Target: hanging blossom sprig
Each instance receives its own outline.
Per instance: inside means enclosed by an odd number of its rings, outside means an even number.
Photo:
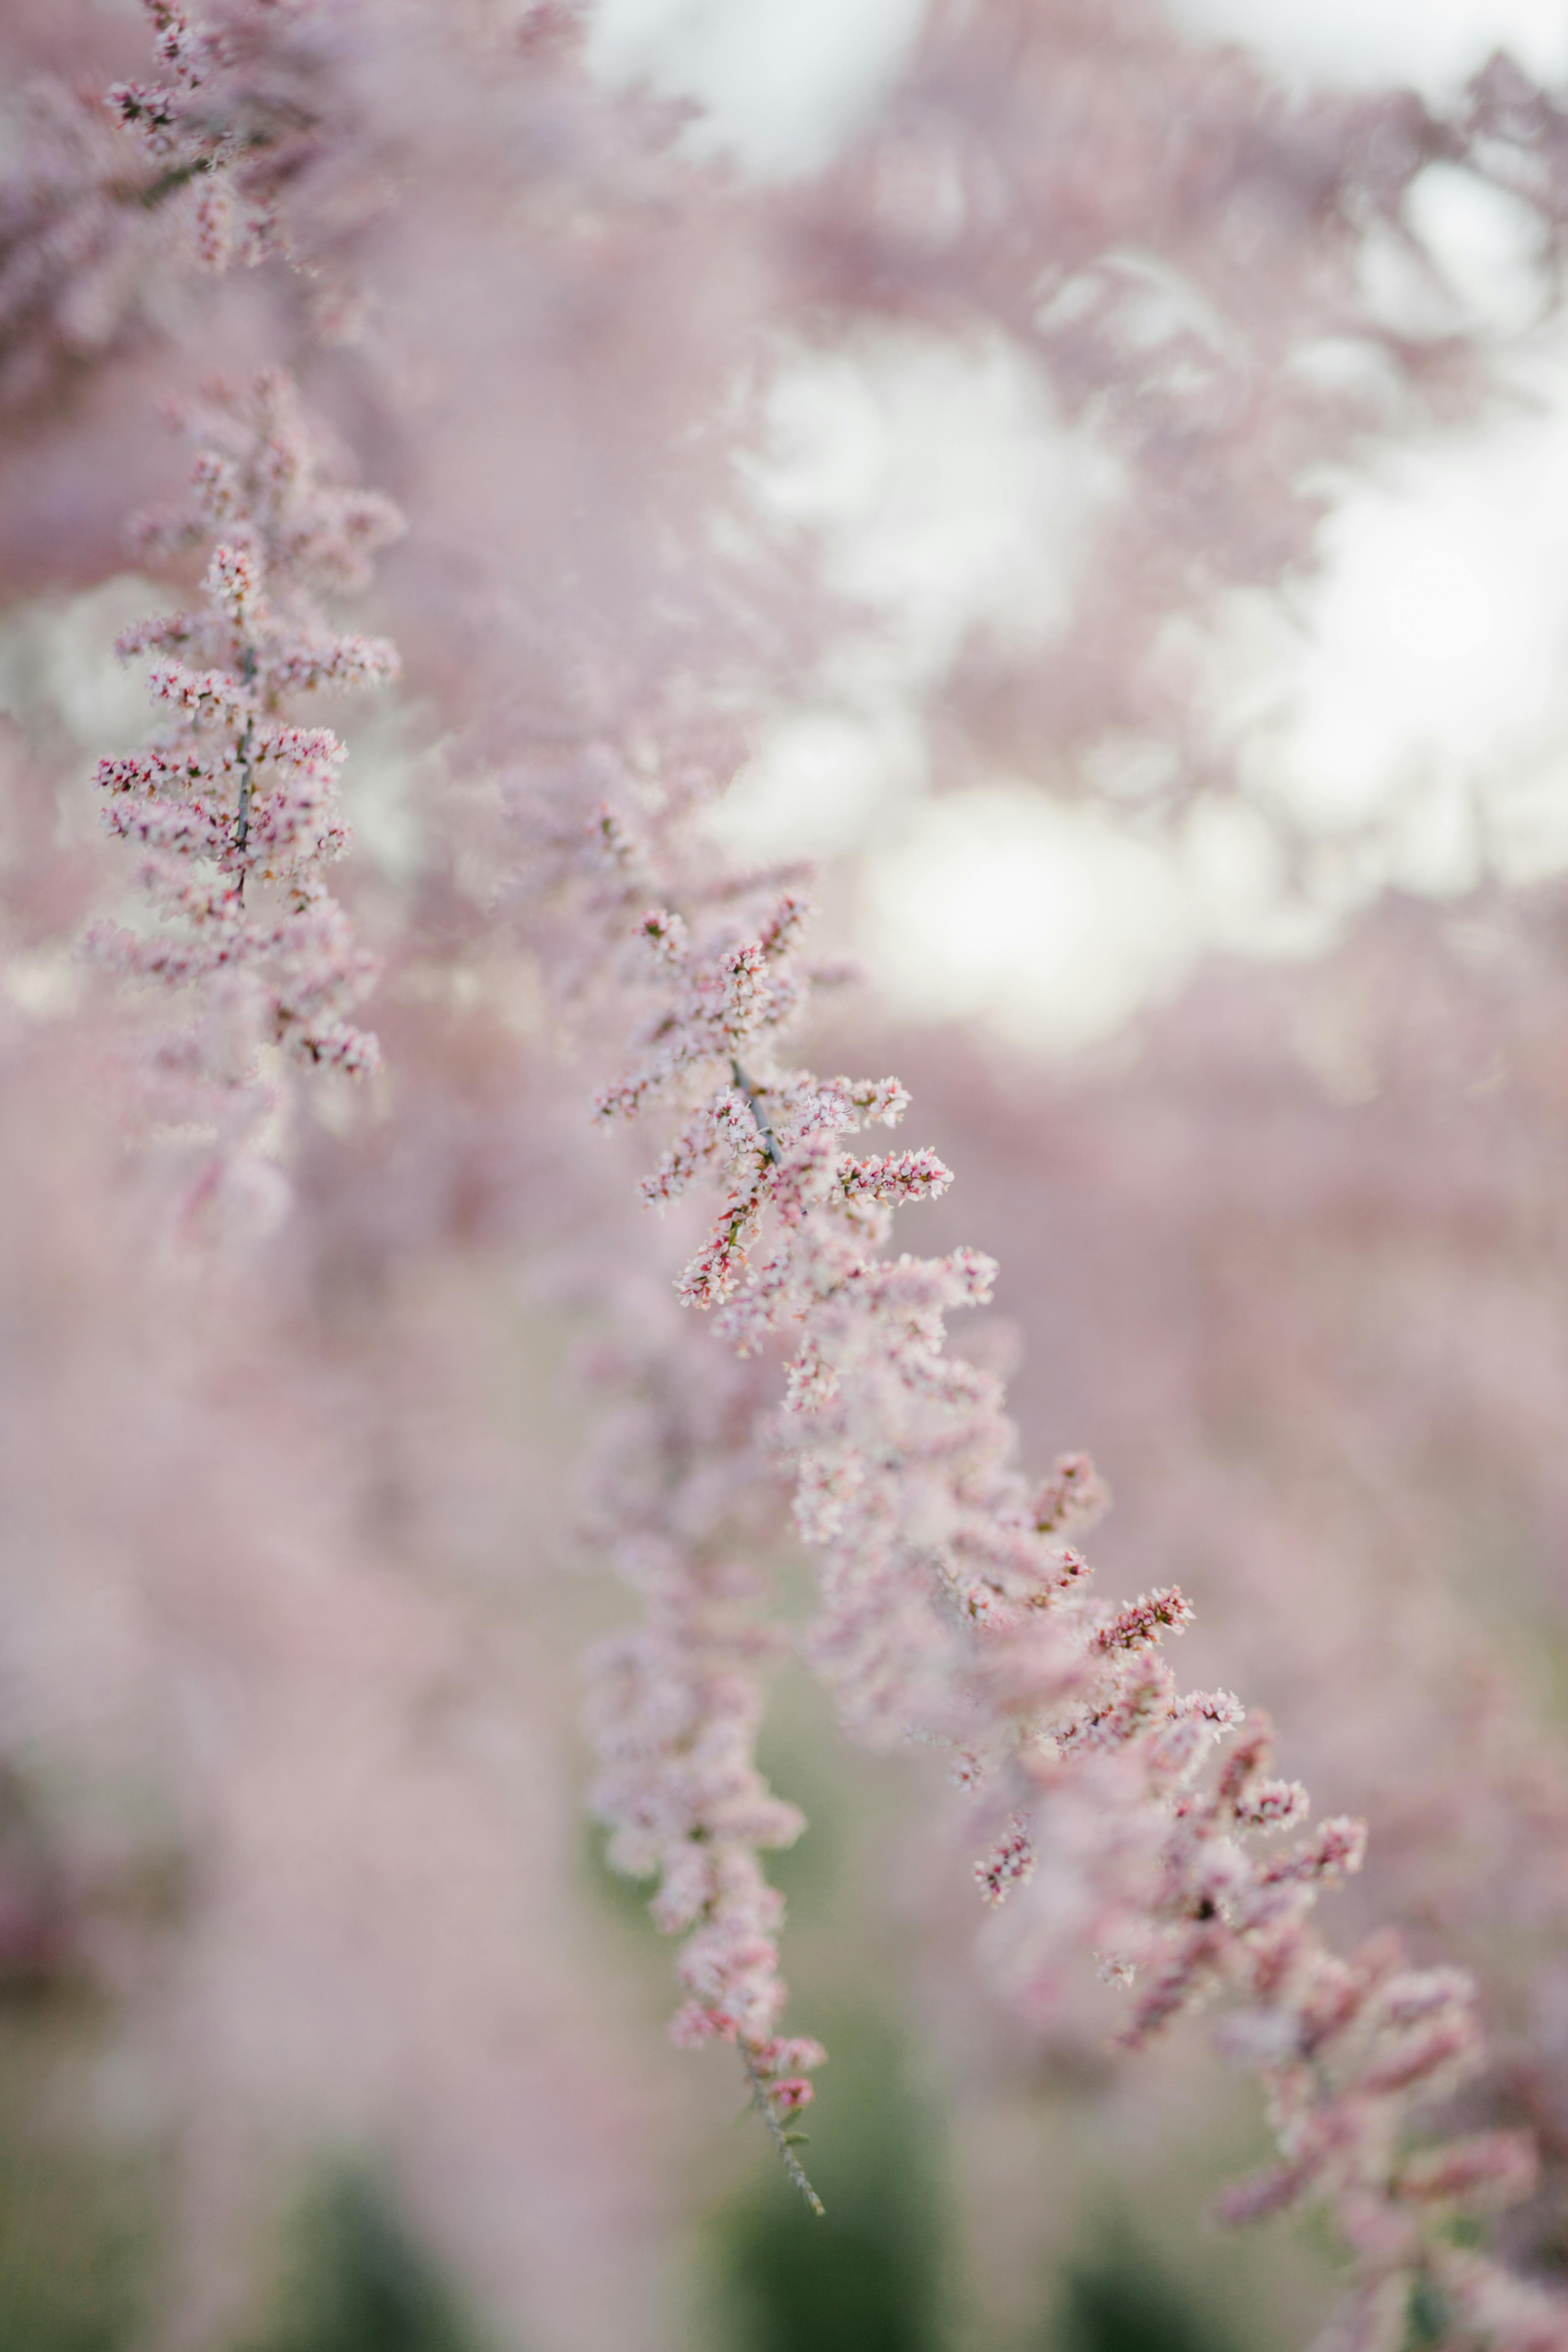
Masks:
[[[148,685],[169,718],[144,751],[99,765],[106,828],[140,851],[136,875],[154,919],[145,932],[100,922],[89,936],[89,949],[109,964],[195,1001],[195,1024],[160,1042],[156,1061],[165,1078],[187,1089],[191,1115],[216,1119],[221,1148],[237,1146],[271,1101],[259,1077],[258,1048],[275,1045],[296,1061],[362,1076],[377,1066],[376,1040],[346,1017],[373,986],[376,970],[321,876],[349,845],[336,796],[344,748],[330,728],[297,724],[287,713],[298,697],[381,683],[397,675],[396,651],[385,641],[331,632],[319,600],[367,584],[373,553],[402,527],[395,509],[381,496],[332,480],[323,446],[304,420],[290,380],[272,372],[245,390],[221,390],[175,419],[196,444],[193,509],[140,525],[142,547],[169,554],[214,540],[200,609],[134,625],[118,642],[123,659],[153,655]]]
[[[1161,1650],[1194,1613],[1173,1586],[1119,1606],[1098,1599],[1079,1542],[1108,1499],[1088,1460],[1069,1455],[1034,1487],[1011,1465],[1016,1441],[999,1381],[945,1352],[946,1312],[990,1297],[994,1264],[965,1249],[934,1260],[886,1254],[897,1209],[945,1189],[950,1173],[930,1151],[867,1152],[851,1139],[900,1118],[908,1098],[895,1080],[821,1079],[784,1065],[779,1050],[811,984],[800,950],[806,908],[793,891],[760,897],[748,922],[743,891],[631,910],[631,896],[657,862],[626,821],[599,809],[579,840],[598,910],[618,901],[652,1006],[637,1033],[630,1069],[597,1103],[606,1121],[672,1107],[678,1131],[643,1191],[655,1202],[716,1181],[721,1203],[679,1288],[744,1354],[784,1334],[793,1346],[784,1417],[800,1533],[821,1557],[821,1605],[810,1648],[853,1730],[877,1745],[909,1737],[946,1741],[992,1827],[974,1873],[987,1904],[1009,1906],[994,1957],[1025,2013],[1044,2008],[1070,1947],[1091,1951],[1133,1997],[1121,2041],[1138,2047],[1204,1999],[1229,1996],[1221,2044],[1261,2079],[1280,2160],[1225,2200],[1231,2221],[1314,2204],[1331,2210],[1352,2255],[1354,2273],[1335,2342],[1365,2352],[1400,2352],[1410,2321],[1492,2352],[1566,2352],[1568,2305],[1451,2240],[1454,2216],[1527,2196],[1535,2169],[1529,2136],[1501,2131],[1413,2147],[1415,2112],[1474,2071],[1481,2051],[1474,1984],[1459,1970],[1412,1969],[1393,1936],[1339,1958],[1321,1942],[1310,1917],[1321,1891],[1362,1866],[1363,1827],[1345,1818],[1310,1827],[1307,1791],[1272,1772],[1268,1723],[1227,1692],[1182,1692]],[[693,2011],[684,2038],[738,2039],[734,2018],[719,2001]]]
[[[659,1882],[648,1908],[660,1930],[682,1937],[676,1970],[684,1996],[669,2030],[681,2047],[721,2040],[736,2047],[752,2098],[796,2187],[816,2212],[822,2205],[794,2152],[800,2112],[813,2098],[812,2073],[826,2054],[816,2040],[779,2031],[788,1994],[778,1965],[784,1902],[766,1878],[762,1853],[794,1843],[804,1823],[798,1810],[772,1795],[754,1754],[765,1674],[787,1645],[764,1617],[763,1582],[750,1555],[768,1538],[763,1523],[773,1482],[752,1439],[762,1402],[756,1380],[710,1349],[671,1345],[662,1322],[649,1338],[641,1293],[613,1278],[599,1288],[615,1333],[593,1358],[595,1385],[614,1399],[589,1482],[594,1529],[643,1608],[641,1622],[595,1645],[585,1659],[588,1727],[599,1763],[591,1809],[610,1831],[611,1866]],[[569,898],[575,919],[563,928],[556,975],[573,999],[583,995],[601,945],[623,950],[626,908],[645,899],[650,877],[642,846],[603,804],[587,830],[536,789],[514,800],[514,814],[529,834],[528,892],[542,907]],[[628,979],[662,971],[665,948],[643,933],[629,947]]]
[[[792,2120],[811,2099],[810,2072],[826,2055],[816,2041],[778,2032],[788,1993],[778,1967],[784,1899],[766,1879],[760,1853],[793,1843],[805,1825],[800,1811],[773,1795],[756,1763],[755,1739],[763,1711],[762,1677],[786,1645],[763,1614],[764,1583],[745,1553],[763,1480],[747,1436],[758,1403],[752,1384],[713,1350],[669,1349],[666,1334],[638,1345],[635,1317],[622,1301],[625,1337],[596,1348],[590,1367],[596,1386],[618,1399],[602,1430],[590,1484],[594,1532],[606,1546],[619,1576],[643,1601],[642,1621],[599,1642],[585,1659],[589,1728],[600,1764],[589,1804],[611,1832],[606,1856],[613,1869],[658,1882],[648,1909],[658,1928],[682,1938],[676,1971],[687,1997],[670,2025],[681,2047],[721,2037],[737,2044],[754,2099],[800,2191],[817,2212],[822,2208],[794,2152]]]

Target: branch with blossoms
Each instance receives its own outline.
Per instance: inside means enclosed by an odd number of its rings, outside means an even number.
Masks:
[[[294,697],[382,683],[397,674],[396,651],[385,641],[331,632],[319,599],[367,583],[372,552],[401,528],[395,510],[380,496],[335,482],[288,378],[273,372],[245,391],[219,391],[176,420],[196,443],[192,509],[141,523],[141,545],[167,554],[216,540],[203,583],[204,608],[133,625],[118,642],[122,658],[155,654],[147,682],[170,719],[144,751],[99,765],[106,829],[141,852],[135,877],[155,919],[150,932],[101,922],[88,935],[90,952],[110,966],[196,1001],[196,1024],[159,1041],[154,1065],[186,1117],[216,1122],[217,1153],[202,1189],[207,1189],[272,1104],[259,1074],[259,1049],[275,1045],[297,1062],[362,1076],[377,1066],[376,1040],[346,1017],[374,984],[375,968],[321,875],[349,845],[336,795],[344,747],[330,728],[296,726],[284,714]]]
[[[854,1735],[879,1747],[909,1738],[947,1743],[992,1832],[974,1871],[986,1903],[1010,1909],[994,1958],[1023,2012],[1040,2010],[1069,1941],[1132,1992],[1122,2044],[1139,2048],[1203,2000],[1226,1996],[1221,2046],[1260,2078],[1279,2160],[1222,2201],[1231,2221],[1319,2205],[1333,2215],[1353,2263],[1339,2341],[1373,2352],[1399,2352],[1411,2312],[1438,2313],[1457,2340],[1502,2352],[1563,2352],[1568,2305],[1451,2240],[1455,2214],[1520,2200],[1535,2179],[1529,2136],[1495,2131],[1415,2147],[1416,2112],[1473,2072],[1482,2052],[1473,1983],[1460,1970],[1412,1969],[1393,1936],[1338,1958],[1310,1921],[1320,1893],[1363,1864],[1363,1826],[1340,1818],[1309,1828],[1307,1791],[1272,1771],[1270,1727],[1228,1692],[1183,1692],[1161,1650],[1194,1613],[1176,1587],[1118,1606],[1095,1597],[1090,1566],[1077,1545],[1108,1499],[1084,1456],[1068,1456],[1037,1486],[1011,1465],[1016,1440],[998,1380],[945,1352],[946,1313],[990,1297],[995,1265],[967,1249],[934,1260],[887,1253],[898,1209],[946,1189],[950,1173],[930,1151],[867,1152],[851,1139],[900,1118],[908,1099],[896,1080],[821,1079],[781,1058],[811,983],[800,948],[808,909],[794,890],[697,890],[685,909],[636,903],[659,859],[624,816],[595,810],[576,845],[598,911],[616,907],[648,1007],[626,1074],[597,1100],[604,1121],[672,1109],[677,1133],[642,1189],[665,1202],[705,1181],[721,1196],[711,1227],[680,1277],[679,1293],[743,1356],[782,1334],[793,1343],[782,1422],[800,1536],[821,1557],[820,1602],[808,1649]],[[748,2042],[747,2025],[717,1998],[683,2013],[679,2038]]]
[[[683,1937],[676,1974],[688,1997],[670,2025],[680,2047],[721,2037],[736,2043],[755,2104],[795,2184],[815,2211],[822,2207],[796,2158],[791,2120],[812,2097],[809,2073],[826,2054],[815,2041],[777,2032],[788,1993],[778,1969],[784,1900],[763,1873],[760,1853],[793,1843],[805,1824],[797,1808],[773,1796],[756,1764],[755,1739],[763,1711],[762,1676],[785,1645],[763,1615],[763,1582],[743,1554],[757,1528],[761,1466],[748,1441],[758,1397],[738,1366],[711,1351],[639,1343],[624,1300],[621,1336],[595,1349],[587,1368],[597,1391],[616,1400],[601,1430],[588,1481],[592,1532],[644,1607],[641,1622],[596,1643],[585,1661],[589,1728],[600,1766],[588,1801],[610,1833],[606,1859],[617,1872],[658,1882],[648,1910],[660,1931]]]
[[[754,1372],[689,1338],[672,1350],[662,1315],[650,1339],[641,1284],[629,1286],[601,1267],[593,1285],[613,1334],[588,1359],[593,1385],[611,1404],[589,1467],[590,1530],[643,1606],[642,1622],[595,1645],[584,1661],[588,1728],[600,1766],[589,1795],[592,1811],[609,1831],[609,1864],[628,1875],[658,1877],[649,1913],[660,1931],[682,1937],[676,1975],[685,1996],[669,2026],[679,2047],[721,2041],[736,2047],[751,2096],[795,2186],[815,2212],[822,2206],[795,2154],[797,2116],[814,2095],[810,2074],[826,2055],[815,2039],[779,2032],[788,1993],[778,1967],[784,1900],[766,1878],[762,1853],[794,1843],[805,1823],[797,1809],[773,1797],[755,1759],[764,1675],[787,1644],[763,1616],[763,1583],[748,1556],[768,1540],[776,1482],[752,1440],[763,1394]],[[513,814],[530,835],[522,884],[541,918],[568,884],[590,952],[574,923],[555,940],[554,980],[568,1000],[585,992],[599,941],[615,940],[625,902],[645,896],[649,877],[641,845],[606,806],[595,811],[586,847],[574,817],[532,789],[513,800]],[[635,973],[661,971],[671,944],[645,929],[629,950]]]
[[[314,127],[301,111],[243,71],[260,26],[206,24],[171,0],[141,0],[153,34],[155,56],[167,79],[157,83],[121,82],[108,90],[106,102],[113,117],[134,135],[153,167],[149,179],[111,184],[110,192],[119,202],[153,210],[188,189],[194,191],[194,228],[197,257],[205,268],[219,273],[236,255],[253,263],[278,241],[276,198]]]
[[[195,19],[168,0],[142,0],[160,78],[120,83],[100,93],[42,76],[26,89],[16,155],[0,178],[0,400],[14,405],[37,398],[61,369],[102,356],[133,319],[156,331],[166,326],[159,281],[172,271],[224,272],[235,259],[252,265],[289,244],[279,215],[282,197],[320,149],[321,130],[296,13],[272,10],[262,0],[229,6],[219,23]]]

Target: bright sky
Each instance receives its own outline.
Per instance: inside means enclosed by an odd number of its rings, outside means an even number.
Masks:
[[[629,81],[646,79],[663,89],[698,98],[710,113],[713,144],[742,152],[752,168],[770,174],[808,169],[825,160],[895,71],[918,35],[924,0],[597,0],[592,20],[591,55],[606,78]]]
[[[597,0],[593,30],[594,57],[608,78],[650,81],[700,98],[712,118],[717,141],[742,151],[754,166],[769,172],[809,167],[822,158],[894,71],[918,35],[924,0]],[[1283,76],[1310,83],[1373,84],[1401,79],[1434,94],[1457,87],[1499,47],[1508,47],[1533,75],[1548,79],[1568,77],[1568,6],[1563,0],[1166,0],[1176,19],[1197,34],[1251,45]]]
[[[1539,79],[1568,77],[1568,10],[1557,0],[1168,0],[1176,19],[1196,33],[1251,44],[1279,70],[1308,81],[1378,84],[1400,79],[1436,95],[1461,83],[1497,49],[1506,47]]]
[[[1075,558],[1115,484],[1103,462],[1057,432],[1038,384],[1001,348],[967,355],[889,332],[856,353],[799,370],[780,386],[765,494],[784,511],[827,532],[841,584],[881,606],[889,625],[874,654],[860,648],[822,680],[821,706],[782,725],[736,793],[729,827],[736,843],[763,853],[862,851],[862,946],[888,991],[912,1012],[976,1011],[1044,1046],[1068,1046],[1104,1033],[1210,944],[1297,949],[1321,936],[1275,919],[1278,865],[1263,819],[1205,811],[1175,854],[1158,854],[1104,817],[1061,810],[1004,777],[962,798],[926,799],[921,698],[963,632],[978,622],[1047,637],[1069,595]],[[1329,531],[1324,577],[1287,629],[1278,615],[1242,604],[1217,617],[1210,661],[1216,708],[1227,716],[1261,805],[1278,798],[1334,841],[1347,905],[1393,877],[1415,887],[1456,891],[1475,874],[1479,823],[1489,855],[1521,877],[1568,862],[1568,349],[1531,353],[1518,411],[1463,437],[1407,453],[1348,497]],[[921,0],[600,0],[595,50],[604,73],[697,96],[709,112],[700,138],[769,177],[816,168],[895,72],[918,33]],[[1194,32],[1252,44],[1289,80],[1362,85],[1403,79],[1440,98],[1504,46],[1538,77],[1568,79],[1568,0],[1170,0]],[[1412,215],[1449,280],[1456,313],[1507,334],[1528,323],[1540,295],[1529,215],[1461,173],[1438,167],[1416,184]],[[1373,257],[1375,293],[1395,311],[1413,299],[1395,253]],[[1359,855],[1349,844],[1369,817],[1383,820],[1384,846]]]

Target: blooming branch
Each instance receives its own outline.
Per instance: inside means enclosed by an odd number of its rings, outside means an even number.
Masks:
[[[258,1084],[258,1048],[275,1044],[298,1062],[363,1075],[377,1065],[376,1041],[345,1017],[373,986],[375,969],[320,875],[349,845],[336,800],[343,747],[331,729],[290,724],[284,705],[296,695],[384,682],[397,673],[395,649],[384,641],[330,633],[318,598],[367,582],[371,553],[400,528],[395,510],[379,496],[332,483],[287,377],[273,373],[245,393],[220,393],[182,419],[197,447],[193,510],[142,523],[142,546],[173,552],[211,536],[216,540],[203,582],[204,609],[137,624],[120,638],[121,657],[153,655],[147,681],[170,719],[144,751],[100,763],[106,829],[141,851],[136,877],[156,918],[150,933],[100,922],[89,936],[95,955],[121,971],[196,996],[198,1025],[162,1042],[160,1067],[195,1090],[198,1116],[216,1115],[221,1142],[231,1147],[253,1126],[269,1099]]]
[[[773,1797],[756,1766],[753,1745],[762,1713],[761,1675],[784,1648],[783,1637],[761,1618],[762,1580],[737,1557],[754,1511],[760,1465],[745,1441],[755,1402],[750,1383],[710,1352],[639,1350],[624,1341],[598,1350],[593,1371],[621,1401],[605,1430],[591,1486],[595,1528],[622,1577],[643,1599],[643,1622],[596,1644],[588,1656],[589,1726],[601,1767],[589,1795],[594,1812],[612,1831],[606,1856],[614,1869],[659,1881],[649,1907],[657,1927],[683,1938],[676,1971],[687,1996],[669,2029],[679,2047],[725,2041],[737,2046],[758,2107],[807,2201],[821,2210],[787,2142],[788,2120],[812,2099],[809,2074],[825,2055],[816,2042],[777,2033],[787,1994],[777,1963],[784,1903],[764,1876],[760,1852],[792,1844],[805,1825],[798,1809]]]
[[[847,1140],[865,1126],[896,1121],[908,1099],[896,1081],[824,1080],[782,1065],[778,1048],[810,985],[799,954],[806,910],[798,896],[756,894],[749,936],[739,921],[740,884],[699,931],[667,907],[637,923],[656,997],[627,1076],[599,1097],[600,1118],[635,1118],[668,1103],[680,1123],[645,1194],[668,1201],[703,1174],[720,1188],[721,1208],[679,1286],[742,1356],[790,1334],[784,1449],[795,1470],[795,1524],[824,1562],[812,1653],[853,1731],[878,1745],[912,1735],[952,1747],[956,1779],[1005,1822],[974,1872],[987,1903],[1011,1906],[999,1956],[1013,1996],[1027,2012],[1041,2004],[1067,1921],[1110,1976],[1135,1990],[1121,2042],[1138,2048],[1205,1997],[1230,1995],[1223,2046],[1260,2076],[1281,2161],[1225,2200],[1232,2221],[1315,2202],[1332,2211],[1354,2261],[1347,2340],[1397,2352],[1416,2302],[1500,2352],[1543,2352],[1568,2345],[1568,2308],[1474,2253],[1456,2258],[1442,2222],[1454,2207],[1512,2201],[1529,2193],[1535,2160],[1527,2135],[1492,2133],[1410,2154],[1412,2108],[1447,2091],[1478,2065],[1481,2045],[1472,1981],[1459,1970],[1411,1969],[1393,1937],[1339,1959],[1310,1923],[1320,1892],[1362,1866],[1363,1826],[1337,1817],[1307,1831],[1307,1791],[1272,1774],[1268,1721],[1226,1692],[1181,1692],[1161,1648],[1194,1614],[1173,1586],[1116,1607],[1093,1599],[1089,1564],[1064,1538],[1089,1527],[1107,1498],[1085,1456],[1068,1456],[1037,1489],[1010,1465],[1016,1440],[998,1381],[945,1352],[946,1312],[989,1297],[995,1266],[970,1250],[932,1260],[885,1254],[897,1208],[945,1189],[950,1172],[927,1150],[860,1157]],[[1293,1830],[1295,1841],[1272,1855],[1258,1842]]]
[[[193,19],[174,0],[142,0],[153,37],[155,56],[167,79],[157,83],[121,82],[106,93],[110,111],[138,138],[154,168],[151,178],[114,187],[118,199],[151,210],[187,189],[194,190],[193,225],[197,258],[206,269],[220,273],[236,255],[249,262],[259,260],[277,240],[276,195],[302,133],[310,127],[296,108],[269,98],[261,85],[253,86],[239,68],[246,45],[231,26],[219,27]]]

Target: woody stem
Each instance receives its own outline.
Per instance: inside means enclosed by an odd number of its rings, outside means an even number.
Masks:
[[[819,2218],[826,2218],[826,2210],[789,2144],[773,2107],[766,2084],[745,2041],[740,2038],[736,2043],[752,2088],[753,2102],[761,2114],[787,2174],[812,2210]]]
[[[732,1056],[731,1065],[733,1082],[745,1099],[757,1129],[766,1158],[776,1167],[782,1162],[776,1138],[762,1108],[758,1090],[748,1078],[737,1058]]]

